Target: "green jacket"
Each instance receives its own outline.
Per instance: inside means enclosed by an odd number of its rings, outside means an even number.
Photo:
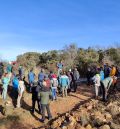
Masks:
[[[45,104],[43,105],[49,104],[51,93],[50,91],[42,91],[40,92],[39,92],[38,96],[39,96],[41,100],[41,104]]]

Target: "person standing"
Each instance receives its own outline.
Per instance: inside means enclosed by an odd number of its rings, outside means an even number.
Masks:
[[[20,78],[23,79],[24,74],[24,70],[22,66],[20,65],[18,70]]]
[[[38,82],[34,82],[32,88],[31,87],[32,95],[32,107],[31,112],[34,113],[35,109],[35,105],[37,101],[39,113],[41,113],[40,97],[39,99],[38,94],[40,92],[40,88],[38,91],[39,84],[38,86]]]
[[[104,67],[104,72],[105,78],[109,77],[110,73],[110,68],[107,62],[106,65]]]
[[[98,71],[95,76],[94,75],[93,80],[95,88],[95,96],[97,100],[98,98],[98,96],[100,84],[100,75]]]
[[[24,82],[22,78],[19,78],[19,81],[18,92],[17,105],[18,108],[20,108],[22,104],[23,94],[25,90],[25,87]]]
[[[43,69],[41,69],[41,71],[38,76],[38,79],[39,85],[42,85],[42,83],[45,77],[45,74]]]
[[[0,62],[0,78],[1,80],[3,73],[4,75],[4,66],[2,62]]]
[[[38,94],[39,98],[41,98],[41,105],[42,115],[42,119],[39,120],[42,122],[46,121],[45,120],[45,110],[47,110],[48,117],[49,121],[52,117],[49,105],[50,98],[52,95],[50,91],[50,85],[47,80],[48,80],[47,77],[45,77],[42,83],[42,88],[40,92]]]
[[[88,68],[86,76],[87,78],[87,83],[89,87],[91,84],[91,75],[92,77],[91,73],[91,69],[89,68]]]
[[[67,94],[68,87],[70,83],[69,79],[65,72],[63,72],[61,77],[60,78],[60,84],[62,91],[62,95],[63,97],[68,95]]]
[[[72,88],[73,80],[73,74],[70,68],[68,72],[67,71],[67,75],[68,77],[70,82],[69,83],[68,89],[68,93],[70,93]]]
[[[6,70],[10,79],[11,79],[12,75],[12,67],[13,69],[12,64],[10,61],[9,64],[7,66]]]
[[[35,72],[34,74],[33,70],[32,68],[28,74],[28,78],[30,87],[30,91],[31,93],[31,88],[35,80]]]
[[[13,103],[15,107],[16,107],[18,95],[19,81],[18,75],[14,76],[14,77],[12,81],[12,85],[13,85],[12,91]]]
[[[63,69],[63,64],[61,60],[57,65],[58,71],[58,76],[59,76]]]
[[[51,83],[52,96],[52,100],[57,100],[57,90],[58,84],[57,75],[53,74],[52,77],[51,81],[52,85]]]
[[[112,68],[110,72],[110,76],[115,76],[116,74],[116,68],[113,64],[112,67]]]
[[[2,87],[3,91],[2,89],[2,98],[5,102],[7,98],[7,96],[8,87],[10,80],[10,79],[7,73],[5,73],[3,78],[2,81],[3,86]]]
[[[77,88],[77,81],[79,80],[80,76],[79,72],[78,71],[76,67],[73,72],[73,82],[74,88],[74,92],[76,92]]]

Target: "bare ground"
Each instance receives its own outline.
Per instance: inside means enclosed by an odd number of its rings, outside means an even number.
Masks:
[[[8,111],[8,115],[6,116],[2,116],[4,115],[0,114],[0,129],[31,129],[39,127],[43,125],[40,121],[39,123],[39,118],[41,118],[41,115],[37,113],[39,112],[36,110],[36,113],[35,111],[34,115],[30,113],[31,106],[32,104],[31,98],[31,94],[30,94],[26,92],[24,96],[24,98],[23,107],[18,109],[19,108],[14,108],[13,106],[9,106],[7,107]],[[89,101],[93,96],[93,87],[89,87],[83,84],[84,85],[79,86],[78,89],[77,93],[70,93],[68,97],[63,98],[59,96],[57,101],[52,101],[50,104],[50,106],[53,117],[54,118],[61,114],[63,114],[72,110],[76,109],[78,106],[83,104]],[[11,100],[9,97],[9,101],[11,102]],[[37,109],[37,103],[36,105],[36,109]],[[46,119],[46,123],[48,122]]]

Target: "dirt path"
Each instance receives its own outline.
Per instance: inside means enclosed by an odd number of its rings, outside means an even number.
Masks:
[[[30,112],[30,111],[32,103],[31,102],[31,94],[26,93],[25,96],[24,102],[23,104],[23,108],[17,109],[16,107],[16,109],[12,107],[9,108],[9,115],[6,117],[5,117],[0,114],[0,129],[30,129],[39,127],[43,125],[43,124],[39,122],[39,118],[41,118],[41,114],[40,116],[37,111],[36,111],[33,116]],[[67,97],[66,98],[58,97],[58,100],[56,101],[52,101],[50,104],[50,106],[53,117],[54,118],[61,114],[68,112],[71,110],[73,110],[79,105],[85,103],[85,102],[90,100],[93,95],[93,88],[83,85],[81,86],[79,86],[78,89],[77,93],[69,93],[71,94]],[[36,108],[37,110],[37,106],[36,104]]]

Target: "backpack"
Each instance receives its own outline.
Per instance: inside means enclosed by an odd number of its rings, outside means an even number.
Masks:
[[[46,87],[51,87],[51,82],[48,78],[46,81],[45,79],[46,85]]]
[[[52,79],[52,85],[53,87],[57,87],[58,85],[58,80],[56,79]]]

